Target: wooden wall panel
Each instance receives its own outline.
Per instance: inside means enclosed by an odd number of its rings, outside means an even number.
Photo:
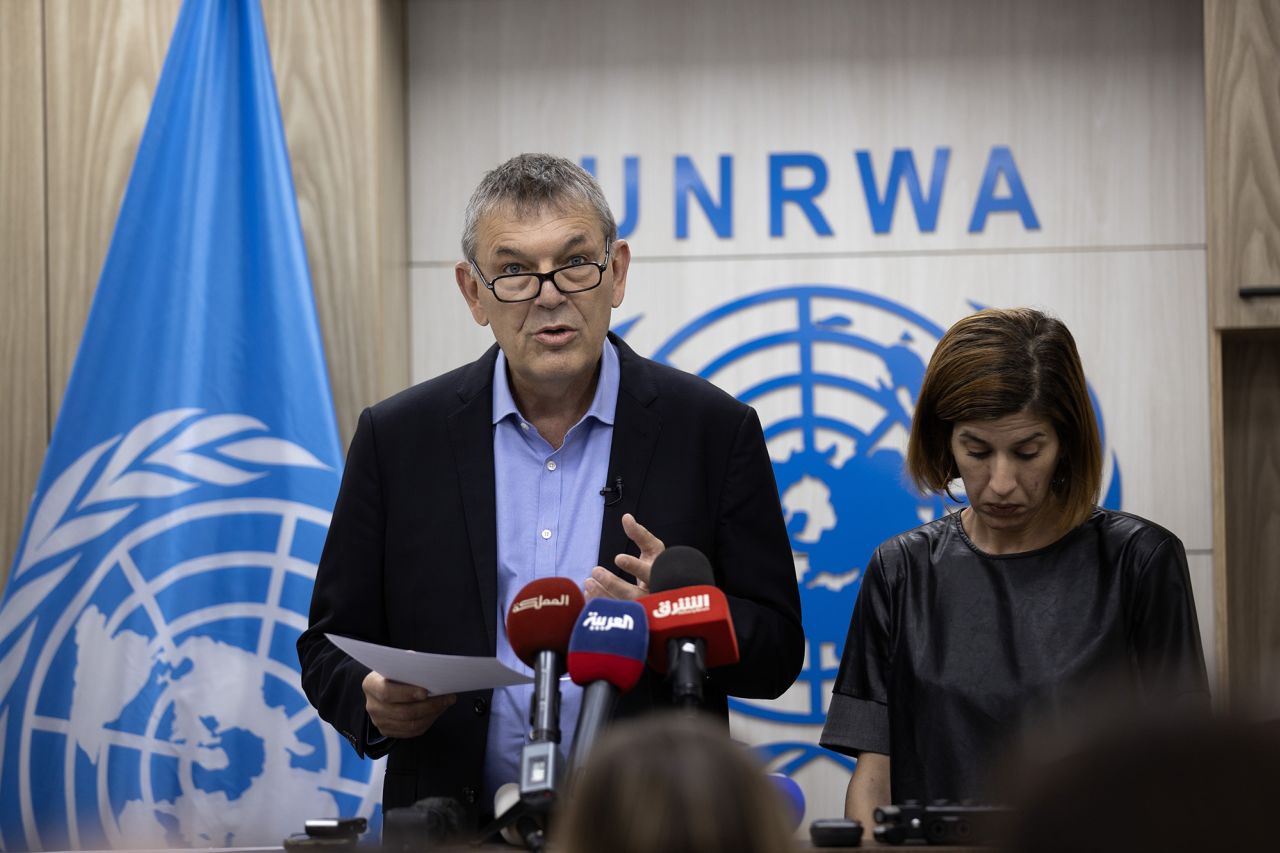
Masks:
[[[1280,296],[1247,300],[1240,298],[1239,287],[1280,285],[1280,99],[1280,0],[1205,0],[1205,39],[1207,272],[1210,328],[1215,330],[1211,347],[1212,420],[1215,554],[1220,664],[1232,707],[1280,715],[1280,632],[1274,617],[1280,605]]]
[[[368,186],[379,195],[377,273],[380,284],[378,295],[380,311],[372,320],[380,332],[363,345],[378,348],[377,399],[395,392],[411,384],[411,294],[409,270],[407,58],[406,12],[403,0],[379,0],[377,62],[373,91],[377,107],[374,119],[379,131],[374,178]],[[344,437],[353,433],[353,421],[343,429]],[[343,423],[344,408],[338,405],[340,427]]]
[[[1280,0],[1205,0],[1207,248],[1212,321],[1215,328],[1280,327],[1280,296],[1243,301],[1238,294],[1240,286],[1280,286],[1280,96]]]
[[[40,467],[48,431],[45,377],[46,344],[45,329],[45,241],[42,19],[40,0],[8,0],[0,4],[0,259],[0,398],[5,404],[0,410],[0,580],[2,584],[17,547],[25,514]]]
[[[351,436],[360,408],[405,386],[409,377],[407,264],[405,254],[402,3],[385,0],[340,4],[327,0],[266,0],[264,10],[282,112],[343,443]],[[177,0],[80,4],[64,0],[49,0],[50,34],[50,248],[56,262],[51,270],[51,422],[60,403],[180,4]]]
[[[49,424],[55,422],[113,230],[180,5],[179,0],[106,0],[87,4],[73,0],[45,0],[47,112],[49,299]]]
[[[421,0],[410,5],[411,257],[415,263],[455,263],[465,201],[485,171],[521,151],[552,151],[571,158],[595,155],[602,185],[619,218],[623,218],[623,157],[639,157],[639,214],[632,238],[639,256],[717,257],[905,251],[996,251],[1050,247],[1201,247],[1204,237],[1202,12],[1199,0],[967,0],[773,2],[769,0],[657,0],[610,4],[606,24],[595,1]],[[935,230],[921,231],[904,196],[889,233],[874,234],[854,151],[870,152],[882,191],[893,150],[911,149],[926,188],[936,146],[952,148]],[[827,165],[829,182],[817,202],[833,232],[819,237],[796,208],[787,210],[785,238],[770,237],[768,154],[811,151]],[[719,195],[718,156],[733,156],[733,236],[717,238],[697,207],[691,209],[689,239],[675,237],[674,158],[689,155],[713,194]],[[991,216],[981,234],[967,231],[990,148],[1009,145],[1042,227],[1028,231],[1016,215]],[[554,51],[502,51],[496,44],[555,44]]]
[[[264,10],[312,276],[316,293],[342,441],[346,446],[361,408],[406,386],[409,375],[404,140],[402,3],[395,2],[334,3],[329,0],[266,0]]]
[[[1231,333],[1223,336],[1222,347],[1226,550],[1229,555],[1227,582],[1228,643],[1231,659],[1231,696],[1234,704],[1254,708],[1271,717],[1280,715],[1280,620],[1276,619],[1280,598],[1280,489],[1280,330],[1266,333]]]
[[[52,424],[56,419],[182,0],[5,0],[0,5],[0,239],[4,309],[0,314],[0,391],[12,404],[0,421],[0,545],[5,571],[16,546]],[[342,441],[350,440],[360,408],[405,386],[409,382],[403,0],[264,0],[263,6]]]

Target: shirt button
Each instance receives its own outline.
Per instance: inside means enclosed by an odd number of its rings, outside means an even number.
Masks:
[[[552,535],[552,531],[549,529],[543,529],[541,532],[541,537],[545,540],[550,539]]]
[[[525,422],[521,422],[520,427],[523,431],[527,431],[529,428],[529,424]]]
[[[557,463],[553,460],[549,460],[546,464],[547,471],[555,471],[557,467]]]

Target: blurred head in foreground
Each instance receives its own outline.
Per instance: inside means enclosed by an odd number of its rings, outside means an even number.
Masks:
[[[565,811],[554,828],[554,839],[562,853],[754,853],[773,853],[793,847],[787,805],[746,747],[731,740],[722,726],[692,715],[657,714],[617,724],[598,744],[573,786]]]
[[[1266,723],[1187,721],[1116,731],[1053,766],[1044,768],[1039,778],[1026,780],[1007,850],[1012,853],[1064,853],[1085,850],[1101,853],[1141,850],[1186,851],[1277,849],[1280,833],[1273,819],[1265,818],[1280,800],[1280,720]]]

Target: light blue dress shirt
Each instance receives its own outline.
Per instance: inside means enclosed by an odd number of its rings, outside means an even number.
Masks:
[[[509,388],[505,355],[499,351],[493,381],[493,413],[497,535],[497,658],[512,669],[532,674],[511,649],[505,630],[506,613],[519,590],[535,579],[554,576],[570,578],[580,585],[598,562],[604,504],[600,491],[606,485],[620,375],[616,347],[605,341],[601,369],[594,397],[585,415],[569,430],[560,449],[553,449],[519,411]],[[498,786],[518,780],[520,755],[528,734],[532,685],[495,689],[492,700],[484,774],[485,792],[482,807],[490,806]],[[561,752],[567,755],[578,717],[582,690],[567,679],[561,682]]]

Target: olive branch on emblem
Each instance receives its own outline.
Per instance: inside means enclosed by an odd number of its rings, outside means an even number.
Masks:
[[[70,552],[109,531],[147,500],[175,497],[203,485],[238,486],[268,475],[260,466],[289,466],[324,469],[331,467],[294,442],[267,435],[268,425],[250,416],[233,414],[207,415],[198,407],[168,410],[148,417],[126,432],[95,445],[59,474],[41,498],[33,515],[22,554],[10,582],[20,579],[32,567],[53,556]],[[15,591],[5,607],[8,614],[25,615],[60,581],[79,556],[73,554],[66,562]],[[164,438],[185,421],[190,421],[172,436]]]
[[[173,497],[207,485],[229,487],[242,485],[266,476],[265,466],[289,466],[327,470],[331,468],[298,444],[269,435],[267,425],[250,416],[234,414],[207,414],[200,408],[181,408],[161,412],[144,419],[126,433],[112,437],[89,449],[57,476],[35,505],[21,556],[9,580],[9,594],[0,613],[0,646],[16,637],[0,657],[0,702],[7,703],[34,641],[37,619],[30,618],[81,558],[81,546],[109,532],[146,501]],[[64,557],[58,565],[15,587],[34,566],[59,555]],[[0,710],[0,720],[7,719],[9,707]]]

